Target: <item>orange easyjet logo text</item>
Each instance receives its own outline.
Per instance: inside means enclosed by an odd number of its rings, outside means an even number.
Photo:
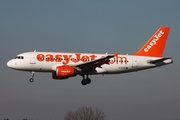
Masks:
[[[95,60],[97,57],[97,56],[93,54],[91,55],[84,55],[83,53],[83,55],[79,53],[72,55],[68,55],[62,54],[64,55],[58,54],[38,54],[36,57],[36,59],[40,62],[59,62],[63,64],[64,65],[70,64],[68,63],[70,62],[76,63],[81,62],[86,62]],[[128,62],[128,61],[126,57],[122,57],[117,55],[115,55],[114,58],[111,59],[109,63],[110,64],[123,64],[123,63],[127,64]],[[104,57],[103,55],[102,58]]]

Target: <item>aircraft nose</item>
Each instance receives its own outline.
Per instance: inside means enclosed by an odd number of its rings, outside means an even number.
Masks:
[[[7,66],[11,68],[13,67],[13,61],[11,60],[7,62]]]
[[[11,61],[8,61],[7,64],[8,67],[12,66],[11,65]]]

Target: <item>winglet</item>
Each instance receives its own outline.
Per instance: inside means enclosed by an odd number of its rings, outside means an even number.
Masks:
[[[120,52],[116,53],[113,55],[116,56],[120,54]]]
[[[139,56],[143,56],[158,57],[162,57],[166,43],[168,36],[168,35],[170,28],[168,27],[163,27],[159,28],[156,32],[147,42],[138,52],[133,55]]]

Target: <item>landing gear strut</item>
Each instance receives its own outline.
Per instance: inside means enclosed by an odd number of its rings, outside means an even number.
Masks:
[[[31,71],[31,78],[29,80],[31,83],[34,82],[34,76],[35,72],[33,71]]]
[[[89,75],[85,75],[88,77],[84,78],[86,77],[83,75],[83,80],[81,82],[82,85],[90,84],[91,83],[91,79],[87,76]]]

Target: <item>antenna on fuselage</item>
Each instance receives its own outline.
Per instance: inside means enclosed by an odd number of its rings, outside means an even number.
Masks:
[[[36,52],[36,49],[33,51]]]

